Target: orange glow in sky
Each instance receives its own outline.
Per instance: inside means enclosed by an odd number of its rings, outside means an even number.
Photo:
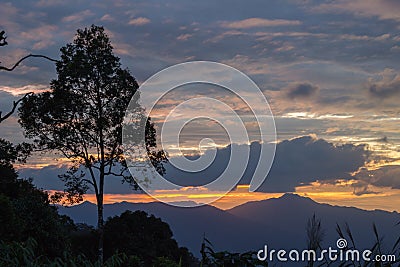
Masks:
[[[322,184],[318,182],[296,188],[295,193],[301,196],[308,197],[318,202],[341,206],[352,206],[368,210],[381,209],[392,211],[399,211],[400,201],[400,189],[392,189],[388,188],[381,192],[377,192],[373,194],[364,194],[359,196],[354,193],[354,189],[351,181],[344,182],[339,180],[336,184]],[[209,205],[225,210],[252,201],[259,201],[282,196],[285,193],[274,193],[252,192],[248,191],[249,185],[238,185],[236,189],[223,196],[223,193],[214,192],[207,194],[195,194],[187,195],[175,193],[161,192],[154,195],[160,199],[168,199],[169,202],[176,202],[190,199],[198,203],[206,202],[208,198],[220,195],[222,197]],[[104,194],[104,204],[110,204],[124,201],[134,203],[145,203],[156,202],[157,200],[150,196],[144,193],[133,193],[129,194]],[[83,199],[96,204],[96,198],[94,194],[86,194]],[[373,190],[378,188],[370,188]]]

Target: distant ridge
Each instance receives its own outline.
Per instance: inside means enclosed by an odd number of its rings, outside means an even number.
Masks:
[[[285,194],[280,197],[259,201],[254,201],[246,203],[225,211],[209,205],[193,208],[183,208],[171,206],[160,202],[144,203],[135,203],[123,202],[105,205],[105,218],[121,214],[124,210],[143,210],[160,218],[171,226],[175,238],[181,246],[186,246],[198,257],[202,238],[204,233],[213,244],[216,250],[224,250],[242,252],[259,249],[267,243],[269,247],[282,248],[304,248],[306,243],[306,225],[309,218],[315,214],[322,222],[322,226],[325,231],[324,245],[329,246],[334,245],[338,237],[335,229],[337,224],[348,223],[359,247],[370,248],[374,242],[372,224],[376,223],[380,235],[385,237],[384,242],[389,248],[393,245],[398,236],[392,234],[399,232],[400,227],[395,225],[400,221],[400,215],[396,212],[390,212],[378,210],[372,211],[367,211],[352,207],[343,207],[317,203],[312,199],[294,194]],[[84,222],[92,225],[96,225],[96,205],[89,202],[83,202],[82,204],[67,208],[63,207],[59,208],[60,213],[69,215],[76,222]]]

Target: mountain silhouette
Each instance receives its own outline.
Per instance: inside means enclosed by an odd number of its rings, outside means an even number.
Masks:
[[[375,241],[373,230],[373,223],[376,224],[379,234],[383,238],[383,243],[388,250],[392,247],[398,236],[392,233],[400,232],[400,226],[395,226],[400,220],[400,213],[378,210],[368,211],[352,207],[344,207],[318,203],[309,198],[291,194],[286,194],[281,197],[245,203],[229,210],[222,210],[209,205],[193,208],[183,208],[171,206],[160,202],[144,203],[135,203],[123,202],[105,205],[105,217],[118,215],[127,210],[143,210],[160,218],[169,224],[179,245],[188,247],[190,251],[199,257],[199,252],[204,233],[213,244],[216,251],[245,252],[251,250],[258,250],[267,244],[269,248],[282,249],[306,249],[306,227],[308,219],[315,215],[320,218],[324,232],[323,247],[336,246],[336,241],[339,237],[336,231],[336,224],[343,225],[348,222],[358,249],[370,249]],[[70,207],[59,207],[59,213],[69,215],[75,222],[83,222],[95,226],[96,218],[96,205],[89,202],[83,202],[82,204]]]

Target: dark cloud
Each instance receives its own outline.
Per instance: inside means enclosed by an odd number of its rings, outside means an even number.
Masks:
[[[267,179],[258,191],[271,192],[283,192],[294,191],[295,186],[305,185],[318,180],[343,179],[352,179],[350,173],[355,171],[362,167],[370,154],[365,145],[355,145],[351,144],[337,145],[328,142],[322,139],[317,139],[312,136],[304,136],[290,140],[286,140],[278,144],[274,163]]]
[[[50,190],[63,190],[64,186],[63,182],[58,178],[58,175],[62,174],[67,172],[68,168],[65,166],[54,165],[50,165],[39,169],[23,168],[18,171],[21,178],[27,179],[32,178],[35,186],[41,189]]]
[[[319,87],[310,83],[305,82],[307,83],[298,83],[292,84],[284,90],[286,97],[293,99],[298,98],[309,98],[315,96],[319,91]]]
[[[61,191],[65,189],[64,184],[58,176],[67,172],[69,166],[63,165],[50,165],[39,169],[23,168],[18,170],[20,177],[25,179],[32,178],[33,180],[33,184],[37,187],[46,190],[59,190]],[[123,178],[111,175],[106,177],[105,182],[105,193],[110,194],[120,194],[137,193],[141,193],[141,191],[134,190],[127,184],[122,182],[122,179]],[[94,190],[89,190],[88,193],[94,193]]]
[[[399,96],[400,94],[400,75],[396,76],[391,80],[373,83],[369,83],[368,90],[371,95],[378,98],[389,98],[395,96]]]
[[[354,177],[360,181],[356,186],[361,186],[365,184],[372,185],[379,187],[389,187],[393,189],[400,189],[400,166],[396,165],[392,166],[384,166],[376,170],[371,170],[363,169]]]
[[[380,192],[375,190],[371,190],[370,187],[370,185],[365,183],[357,183],[353,185],[354,191],[353,189],[353,194],[357,196],[367,195],[372,194],[379,194]]]
[[[267,192],[290,192],[294,191],[296,186],[304,185],[319,180],[340,179],[352,179],[350,173],[355,171],[362,167],[369,156],[369,152],[365,145],[354,145],[350,144],[340,145],[335,145],[322,139],[318,139],[313,136],[305,136],[283,141],[277,145],[275,159],[267,179],[261,186],[258,191]],[[195,186],[207,184],[217,178],[224,170],[228,163],[231,150],[231,146],[222,149],[218,149],[217,155],[212,165],[203,171],[195,173],[189,173],[181,171],[170,165],[166,165],[167,172],[166,178],[178,184],[188,186]],[[240,183],[249,184],[253,176],[259,157],[261,146],[266,144],[261,144],[257,142],[253,142],[250,147],[250,156],[248,165],[242,178]],[[237,149],[245,151],[244,144]],[[194,156],[189,159],[197,159]]]
[[[305,136],[280,142],[277,146],[275,160],[266,180],[257,191],[262,192],[293,192],[297,186],[310,184],[311,182],[338,179],[349,179],[353,178],[349,173],[355,171],[363,165],[369,154],[365,146],[347,144],[338,146],[321,139],[317,139],[313,136]],[[238,145],[234,144],[218,150],[217,155],[212,164],[204,170],[196,173],[186,172],[179,170],[170,164],[165,164],[166,172],[165,178],[174,183],[184,186],[197,186],[204,185],[214,180],[223,173],[228,163],[233,146],[237,153],[244,153],[247,145]],[[64,186],[57,175],[67,172],[67,166],[62,166],[51,165],[40,169],[19,169],[20,176],[24,178],[33,178],[34,184],[40,188],[52,190],[63,190]],[[260,150],[262,145],[269,145],[253,142],[250,146],[250,156],[247,167],[241,163],[234,163],[246,169],[239,183],[248,185],[253,177],[259,157]],[[123,193],[135,193],[127,184],[122,184],[120,177],[109,176],[106,180],[106,193],[125,194]],[[194,161],[199,156],[187,156]]]

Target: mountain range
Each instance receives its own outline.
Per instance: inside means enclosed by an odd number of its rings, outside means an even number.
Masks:
[[[260,250],[267,244],[269,248],[280,249],[305,249],[307,245],[307,233],[306,228],[308,220],[315,214],[321,221],[322,228],[324,232],[323,247],[336,246],[336,242],[339,237],[336,231],[336,225],[344,226],[347,222],[350,228],[357,247],[361,249],[370,249],[376,240],[373,230],[373,223],[375,223],[380,237],[382,237],[384,245],[388,252],[400,234],[400,226],[396,226],[400,219],[400,213],[377,210],[369,211],[351,207],[334,206],[327,204],[318,203],[309,198],[293,194],[286,194],[280,197],[246,203],[228,210],[222,210],[209,205],[193,208],[184,208],[171,206],[160,202],[144,203],[135,203],[123,202],[104,205],[105,218],[118,215],[127,210],[143,210],[160,218],[169,224],[179,245],[187,247],[195,256],[199,257],[201,244],[204,234],[214,247],[215,251],[245,252],[251,250]],[[77,223],[86,223],[90,225],[96,225],[96,205],[88,201],[71,207],[59,207],[59,213],[68,215]]]

